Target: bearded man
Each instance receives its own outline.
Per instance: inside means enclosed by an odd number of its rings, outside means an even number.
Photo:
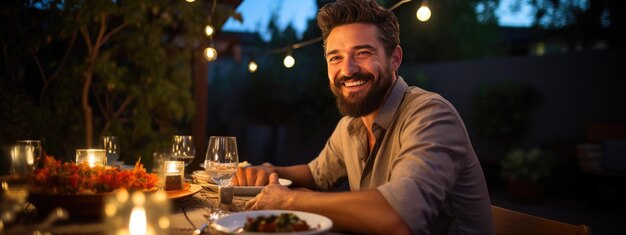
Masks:
[[[394,13],[381,7],[374,0],[339,0],[320,9],[317,20],[323,36],[330,88],[335,96],[338,109],[344,115],[318,156],[308,164],[283,167],[267,165],[241,168],[233,180],[234,185],[267,185],[263,191],[245,205],[247,209],[283,209],[313,212],[329,217],[334,223],[334,230],[352,233],[379,234],[493,234],[490,200],[482,170],[463,122],[452,104],[437,94],[407,84],[397,73],[403,54],[399,38],[399,25]],[[278,184],[278,177],[290,179],[296,184],[311,190],[293,190]],[[348,178],[350,192],[328,192],[343,178]]]

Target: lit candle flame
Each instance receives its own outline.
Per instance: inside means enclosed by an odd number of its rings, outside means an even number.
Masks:
[[[147,222],[145,208],[142,206],[137,206],[132,209],[132,211],[130,217],[129,226],[129,230],[131,235],[142,235],[146,234],[147,230]]]
[[[94,167],[96,164],[96,158],[94,154],[90,152],[88,155],[88,160],[87,158],[88,164],[90,167]]]
[[[176,166],[176,162],[167,162],[167,173],[177,173],[178,171]]]

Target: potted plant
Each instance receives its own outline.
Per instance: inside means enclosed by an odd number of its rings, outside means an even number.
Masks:
[[[525,202],[536,201],[543,197],[545,190],[545,186],[549,179],[551,174],[551,169],[554,162],[551,155],[537,147],[527,151],[516,149],[510,151],[500,163],[501,169],[501,175],[507,182],[507,192],[510,198],[517,201]]]

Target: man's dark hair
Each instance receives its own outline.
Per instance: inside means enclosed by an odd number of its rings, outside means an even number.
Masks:
[[[326,46],[326,40],[329,34],[335,27],[353,23],[360,23],[377,25],[378,30],[378,36],[383,44],[387,56],[391,55],[396,46],[400,44],[399,33],[399,24],[396,16],[390,11],[379,6],[375,0],[340,0],[324,5],[319,11],[317,17],[317,22],[324,39],[324,46]]]

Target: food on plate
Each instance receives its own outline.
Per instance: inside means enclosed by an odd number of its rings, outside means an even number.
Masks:
[[[79,164],[71,162],[63,163],[51,156],[44,156],[43,163],[43,167],[35,170],[32,177],[33,187],[35,191],[54,193],[97,193],[110,192],[122,188],[130,190],[155,190],[158,179],[156,174],[147,173],[142,164],[138,160],[133,169],[127,170],[123,170],[113,167],[103,167],[101,166],[89,167],[87,163],[83,163]]]
[[[302,220],[296,215],[292,213],[282,213],[278,215],[270,215],[266,216],[262,215],[255,218],[251,217],[247,217],[247,220],[243,228],[244,231],[253,232],[290,232],[307,231],[313,229],[308,225],[306,221]]]

